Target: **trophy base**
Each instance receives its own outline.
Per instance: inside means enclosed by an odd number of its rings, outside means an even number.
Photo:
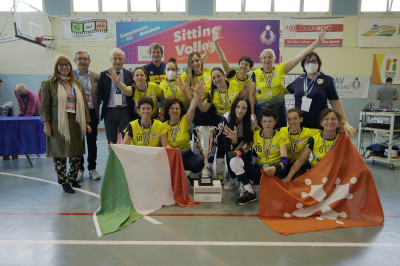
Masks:
[[[198,182],[199,184],[199,186],[213,186],[213,182],[212,177],[201,177]]]
[[[221,202],[222,200],[222,188],[221,184],[219,180],[213,180],[213,185],[211,186],[200,186],[198,181],[196,179],[194,182],[194,201],[203,202]]]

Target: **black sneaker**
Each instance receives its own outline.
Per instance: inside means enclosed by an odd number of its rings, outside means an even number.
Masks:
[[[236,203],[241,206],[245,205],[252,202],[257,201],[257,197],[255,192],[253,193],[251,193],[247,191],[245,191],[242,196],[238,199],[237,199]]]
[[[70,182],[71,186],[77,188],[81,188],[81,185],[75,180],[70,180]]]
[[[62,183],[63,190],[67,193],[75,193],[75,190],[71,187],[70,183],[64,183],[63,185]]]

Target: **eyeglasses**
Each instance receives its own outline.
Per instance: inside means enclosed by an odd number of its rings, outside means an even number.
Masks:
[[[78,57],[77,59],[76,57],[76,60],[81,61],[87,61],[91,59],[87,58]]]
[[[57,66],[61,68],[66,67],[66,68],[70,68],[70,64],[64,64],[58,63]]]
[[[311,64],[309,63],[316,64],[318,63],[318,60],[316,59],[312,59],[314,60],[306,60],[306,64]]]

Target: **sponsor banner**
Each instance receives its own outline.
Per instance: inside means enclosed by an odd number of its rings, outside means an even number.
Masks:
[[[399,36],[400,28],[400,20],[397,18],[360,18],[359,21],[358,44],[358,47],[392,47],[396,48],[400,47],[400,34]]]
[[[343,42],[343,38],[344,18],[329,18],[307,19],[287,18],[285,22],[285,40],[284,42],[286,47],[297,46],[308,46],[314,42],[318,36],[316,32],[324,31],[326,32],[325,39],[319,46],[341,47]]]
[[[276,55],[277,61],[279,61],[279,42],[280,24],[279,20],[195,20],[193,21],[146,21],[124,22],[117,22],[116,26],[117,34],[117,47],[121,48],[126,54],[126,64],[144,64],[150,62],[150,57],[148,48],[152,43],[156,42],[160,44],[164,47],[164,57],[167,61],[170,57],[174,57],[178,63],[186,64],[189,55],[193,52],[198,52],[203,55],[208,44],[215,50],[212,43],[213,32],[218,25],[222,27],[221,34],[222,38],[219,43],[224,52],[228,62],[238,62],[239,58],[245,55],[252,57],[255,62],[259,62],[259,55],[263,49],[273,49]],[[213,52],[207,59],[207,64],[220,63],[217,53]]]
[[[115,32],[116,18],[81,18],[65,17],[61,17],[60,20],[61,32],[62,40],[69,41],[115,41]]]
[[[373,64],[372,77],[372,83],[376,84],[380,84],[385,83],[387,77],[393,78],[393,84],[400,84],[400,71],[399,66],[400,58],[400,54],[374,54]]]
[[[333,76],[334,81],[338,94],[340,98],[368,98],[369,80],[369,76]]]

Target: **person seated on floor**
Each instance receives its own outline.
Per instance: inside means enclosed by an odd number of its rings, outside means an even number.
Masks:
[[[190,129],[190,125],[193,121],[197,104],[206,85],[201,81],[197,83],[194,96],[186,113],[183,102],[176,98],[166,100],[164,104],[164,114],[165,120],[163,130],[161,137],[161,143],[163,147],[177,148],[181,151],[184,168],[184,170],[192,172],[196,177],[204,167],[204,160],[202,156],[193,153],[190,142],[191,136]],[[195,179],[189,178],[192,187]]]
[[[302,166],[308,159],[312,152],[313,158],[311,162],[311,166],[313,166],[323,158],[323,156],[333,148],[337,139],[339,135],[339,131],[341,123],[341,116],[339,112],[331,108],[327,108],[322,110],[320,114],[320,123],[324,131],[318,133],[313,136],[309,138],[307,143],[299,157],[295,162],[292,167],[287,176],[282,180],[285,182],[290,182],[293,178],[295,174]]]
[[[40,104],[38,98],[34,92],[30,90],[23,84],[17,84],[15,90],[15,96],[17,100],[19,109],[18,115],[21,116],[39,116],[40,114]]]
[[[153,99],[149,97],[141,97],[138,102],[138,109],[140,114],[140,118],[130,122],[127,127],[124,131],[125,135],[122,144],[144,146],[161,147],[160,139],[162,132],[163,124],[161,121],[157,120],[151,118],[153,112],[154,104]]]
[[[261,129],[255,130],[253,134],[253,143],[254,153],[258,156],[254,164],[245,156],[242,155],[247,152],[246,150],[242,151],[239,149],[236,153],[236,157],[233,157],[231,153],[227,156],[232,157],[230,163],[230,167],[244,187],[244,191],[236,202],[239,205],[245,205],[251,202],[257,201],[256,193],[252,187],[252,184],[257,185],[259,184],[262,174],[261,169],[263,169],[264,173],[269,176],[276,176],[280,178],[285,178],[284,170],[288,163],[287,150],[288,139],[284,134],[279,131],[275,131],[274,128],[278,120],[278,113],[273,107],[267,106],[258,114],[258,124],[261,125]],[[245,130],[252,130],[249,128]]]
[[[287,111],[287,115],[288,127],[283,127],[279,130],[288,138],[289,142],[287,146],[288,161],[288,165],[285,170],[287,175],[291,168],[294,163],[299,157],[309,138],[314,135],[320,132],[320,129],[315,129],[311,128],[301,127],[301,123],[303,122],[303,112],[297,108],[293,108]],[[293,179],[304,173],[310,169],[311,167],[309,160],[306,160],[299,170],[294,176]]]

